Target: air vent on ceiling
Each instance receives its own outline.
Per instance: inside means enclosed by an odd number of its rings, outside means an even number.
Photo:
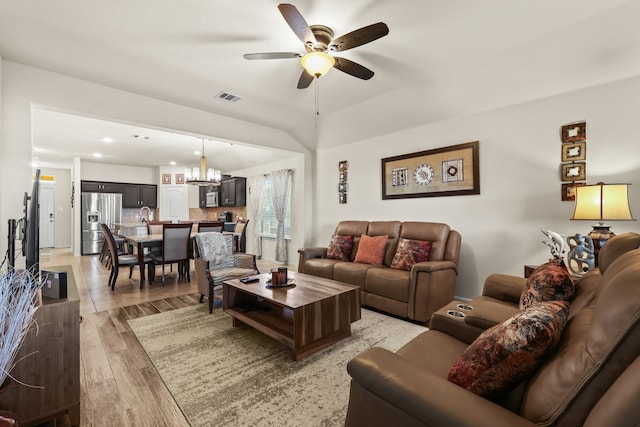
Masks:
[[[227,92],[221,91],[215,97],[223,100],[232,102],[236,102],[242,99],[241,97]]]

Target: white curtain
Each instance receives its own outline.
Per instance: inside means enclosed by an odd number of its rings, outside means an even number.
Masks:
[[[277,222],[276,243],[276,261],[287,263],[288,259],[287,242],[286,244],[284,227],[288,201],[291,188],[291,183],[292,171],[288,169],[271,172],[272,190],[272,204]]]
[[[251,208],[247,215],[251,218],[252,241],[250,246],[252,249],[252,253],[259,257],[262,255],[262,240],[260,234],[260,218],[263,207],[264,196],[263,198],[264,182],[265,180],[264,175],[255,175],[248,178],[249,192],[248,206]]]

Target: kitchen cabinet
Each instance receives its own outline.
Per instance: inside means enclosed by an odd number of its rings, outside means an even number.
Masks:
[[[207,208],[207,193],[219,192],[219,187],[215,186],[200,186],[199,189],[199,207],[202,208]],[[219,199],[219,193],[218,195],[218,201]],[[216,206],[212,206],[210,207],[214,207]]]
[[[157,207],[157,185],[141,184],[122,184],[122,195],[123,193],[122,204],[122,208],[140,208],[144,206],[154,209]]]
[[[114,193],[121,194],[123,191],[123,184],[119,183],[108,182],[90,181],[81,181],[81,192],[106,193]]]
[[[246,206],[246,178],[242,177],[233,177],[224,180],[221,182],[220,191],[220,206],[227,207],[237,207]]]

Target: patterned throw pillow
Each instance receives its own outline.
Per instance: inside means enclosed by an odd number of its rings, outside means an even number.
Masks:
[[[351,252],[353,247],[354,240],[354,236],[348,236],[334,235],[332,238],[327,250],[327,258],[345,261],[349,261]]]
[[[572,301],[575,290],[575,286],[566,267],[554,259],[536,268],[530,275],[522,292],[519,303],[521,310],[525,309],[538,302],[549,301]]]
[[[358,250],[354,261],[356,262],[377,265],[382,265],[387,239],[387,235],[379,236],[374,236],[362,235],[358,246]]]
[[[397,250],[392,262],[390,268],[410,271],[414,264],[420,262],[428,261],[429,254],[431,249],[431,242],[427,241],[411,240],[402,238],[399,242]]]
[[[567,321],[569,310],[569,301],[550,301],[536,304],[517,314],[504,322],[484,331],[465,351],[458,359],[449,372],[448,380],[474,393],[490,399],[499,398],[523,380],[532,375],[545,358],[557,345]]]

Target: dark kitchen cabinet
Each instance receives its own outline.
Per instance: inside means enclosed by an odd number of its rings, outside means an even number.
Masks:
[[[157,208],[157,185],[139,184],[122,184],[122,191],[123,196],[122,201],[122,208],[139,208],[146,206],[153,209]]]
[[[227,207],[237,207],[246,206],[246,178],[242,177],[233,177],[224,180],[221,182],[220,191],[220,206]]]
[[[207,202],[206,197],[207,193],[213,192],[217,192],[219,193],[219,188],[215,186],[200,186],[199,189],[199,207],[202,208],[207,208]],[[218,195],[219,198],[219,194]]]
[[[119,183],[108,182],[88,181],[81,181],[81,192],[106,193],[114,193],[121,194],[123,191],[123,184]]]

